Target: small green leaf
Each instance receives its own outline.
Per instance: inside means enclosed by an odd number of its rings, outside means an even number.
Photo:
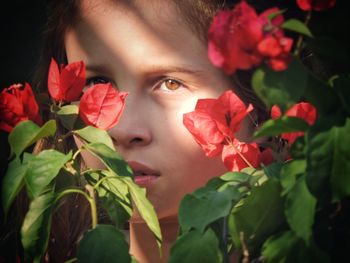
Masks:
[[[86,232],[83,238],[80,242],[78,247],[77,254],[78,261],[86,263],[106,262],[131,263],[131,257],[129,254],[129,247],[126,241],[124,236],[118,229],[111,225],[97,225],[95,228]]]
[[[222,262],[222,256],[221,252],[219,248],[219,243],[217,238],[213,230],[209,228],[203,234],[199,231],[195,230],[189,232],[179,238],[171,248],[169,263],[192,263],[196,262],[205,263],[218,263]]]
[[[66,155],[62,153],[55,150],[45,150],[41,152],[31,160],[29,161],[27,171],[25,177],[25,181],[28,189],[32,196],[36,197],[41,194],[44,190],[50,183],[58,174],[60,170],[64,165],[64,164],[72,158],[72,152]]]
[[[308,245],[312,235],[312,228],[314,221],[316,205],[316,201],[315,197],[311,195],[306,185],[305,176],[300,176],[296,181],[292,189],[288,192],[286,196],[285,209],[285,213],[287,221],[292,229],[296,234],[297,236],[302,238]]]
[[[26,253],[29,258],[35,260],[28,260],[28,262],[41,262],[40,259],[46,251],[51,227],[52,208],[54,200],[54,195],[51,190],[35,199],[30,203],[29,210],[26,215],[23,223],[21,229],[21,238],[23,247]]]
[[[106,145],[102,143],[90,143],[83,146],[87,149],[87,150],[96,156],[104,163],[106,167],[120,176],[125,176],[132,177],[133,175],[132,169],[131,169],[123,159],[121,155]]]
[[[74,126],[76,120],[78,116],[78,112],[79,110],[77,105],[65,105],[58,111],[56,113],[60,120],[62,124],[66,129],[71,130],[75,127]]]
[[[286,194],[293,188],[297,178],[297,176],[305,173],[306,165],[306,161],[304,160],[292,160],[294,161],[290,161],[283,165],[282,169],[281,170],[281,176],[280,178],[282,187],[283,187],[282,195]]]
[[[203,232],[206,226],[211,223],[218,219],[228,215],[233,205],[238,202],[240,198],[240,194],[237,187],[230,186],[221,191],[217,191],[210,188],[203,188],[199,189],[192,194],[187,194],[182,200],[179,209],[179,222],[183,230],[186,231],[192,228],[196,229]]]
[[[22,164],[18,158],[15,158],[14,160],[9,163],[7,170],[2,180],[2,200],[3,208],[6,215],[12,203],[16,196],[24,185],[24,177],[26,172],[27,166],[27,164]]]
[[[281,170],[283,166],[283,163],[273,163],[268,166],[264,167],[263,169],[267,176],[270,177],[278,179],[280,179],[281,175]]]
[[[241,246],[240,237],[242,231],[245,243],[252,252],[256,252],[255,250],[264,242],[267,237],[278,230],[285,225],[284,206],[284,199],[280,196],[281,187],[278,181],[274,178],[270,178],[263,184],[252,189],[251,193],[244,201],[243,205],[235,207],[229,218],[229,229],[236,248],[240,248]]]
[[[28,147],[33,144],[38,140],[44,137],[51,136],[56,132],[56,124],[55,120],[51,120],[45,123],[41,128],[33,122],[29,120],[30,121],[23,121],[18,124],[12,131],[9,135],[8,139],[11,149],[11,157],[14,153],[18,158],[22,152]]]
[[[312,33],[311,32],[305,24],[299,20],[295,19],[289,19],[283,23],[281,27],[284,29],[290,30],[298,33],[303,34],[309,37],[313,37]]]
[[[151,231],[152,231],[156,238],[157,243],[159,247],[161,246],[162,238],[160,227],[157,215],[155,211],[153,206],[147,198],[145,189],[142,188],[135,184],[130,177],[120,177],[120,178],[128,187],[133,201],[137,208],[137,209],[141,216],[144,220]]]
[[[90,143],[102,143],[106,145],[110,148],[114,150],[115,150],[112,140],[108,133],[104,130],[99,129],[91,126],[87,126],[82,129],[74,131],[74,133],[79,135],[79,136],[85,140]]]
[[[283,133],[286,133],[298,131],[306,131],[309,127],[305,120],[295,117],[282,116],[281,118],[273,120],[271,119],[265,122],[259,130],[255,132],[254,137],[257,138],[265,136],[274,136],[279,135]]]

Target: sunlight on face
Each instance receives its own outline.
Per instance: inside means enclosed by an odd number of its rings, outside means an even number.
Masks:
[[[216,98],[225,90],[231,88],[227,77],[210,63],[207,57],[207,48],[188,27],[171,1],[137,1],[132,4],[104,0],[99,2],[82,1],[80,21],[66,33],[66,46],[68,62],[83,60],[87,66],[88,85],[102,82],[112,82],[119,90],[129,92],[126,102],[125,110],[119,122],[110,132],[118,150],[140,177],[140,184],[146,186],[148,196],[155,207],[160,219],[175,218],[180,200],[184,195],[205,184],[210,178],[223,174],[225,169],[220,158],[207,158],[182,123],[183,114],[193,110],[198,98]],[[97,162],[91,156],[83,155],[89,167],[97,166]],[[138,216],[134,216],[133,220],[138,220]]]

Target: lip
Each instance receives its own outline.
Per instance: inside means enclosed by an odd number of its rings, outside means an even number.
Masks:
[[[143,163],[136,161],[127,161],[128,164],[132,170],[134,175],[134,182],[140,186],[146,187],[151,185],[155,180],[157,180],[160,175],[160,171],[155,170]]]

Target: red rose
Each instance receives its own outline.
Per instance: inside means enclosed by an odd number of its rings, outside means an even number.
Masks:
[[[39,108],[32,90],[29,84],[25,82],[25,86],[22,90],[22,84],[16,84],[12,85],[8,88],[5,88],[0,94],[0,129],[11,132],[14,127],[21,121],[26,120],[31,120],[35,122],[39,125],[43,124],[41,118],[39,114]]]
[[[233,73],[238,69],[249,69],[260,63],[262,59],[260,55],[257,53],[256,46],[261,39],[263,33],[262,26],[254,9],[244,1],[237,4],[233,10],[229,11],[224,10],[219,12],[214,18],[209,30],[208,55],[213,64],[224,69],[225,72],[229,74]]]
[[[51,59],[48,77],[48,89],[51,97],[57,101],[66,101],[68,102],[77,101],[79,98],[85,85],[85,66],[82,61],[71,63],[66,66],[61,65],[61,72],[55,60]]]
[[[305,11],[313,10],[317,11],[321,11],[334,7],[336,3],[336,0],[297,0],[297,3],[300,8]]]
[[[286,116],[295,117],[301,118],[305,120],[309,125],[313,125],[316,120],[317,115],[317,111],[316,109],[312,104],[304,102],[302,102],[294,105],[289,109],[287,110],[285,114]],[[289,133],[286,133],[281,135],[281,137],[287,140],[288,140],[289,144],[293,144],[297,138],[304,135],[304,133],[302,132],[293,132]],[[278,106],[274,105],[271,110],[271,117],[274,119],[278,118],[281,116],[281,112]]]
[[[83,121],[87,124],[102,129],[107,130],[111,128],[117,124],[124,108],[125,104],[126,92],[119,92],[109,83],[105,84],[97,84],[86,90],[81,98],[79,106],[79,115]]]

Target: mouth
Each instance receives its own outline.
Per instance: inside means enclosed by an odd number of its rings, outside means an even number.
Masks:
[[[128,164],[131,168],[133,172],[134,176],[134,180],[136,184],[143,187],[147,187],[151,185],[159,178],[160,174],[160,172],[155,170],[144,164],[136,161],[128,161]]]

